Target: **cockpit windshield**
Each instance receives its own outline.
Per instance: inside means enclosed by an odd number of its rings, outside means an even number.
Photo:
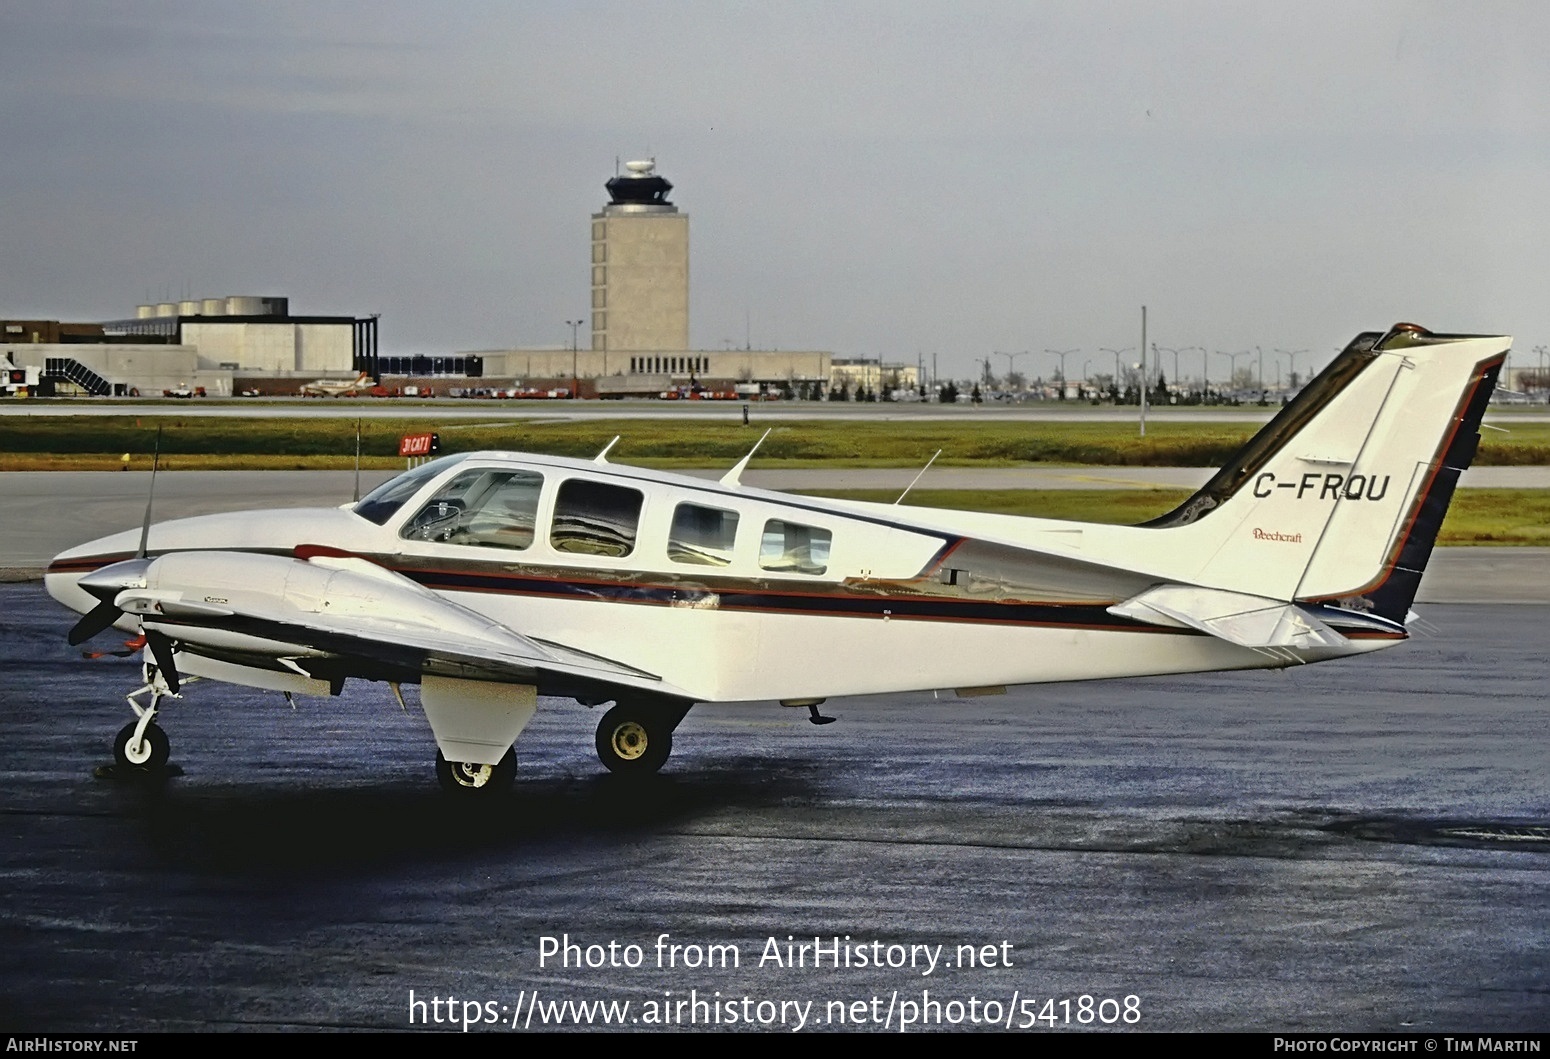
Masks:
[[[443,457],[423,464],[390,480],[368,494],[352,508],[354,513],[379,525],[383,525],[411,498],[432,479],[440,475],[453,465],[467,458],[467,453]]]

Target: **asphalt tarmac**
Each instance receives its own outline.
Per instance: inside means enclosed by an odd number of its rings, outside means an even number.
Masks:
[[[805,1029],[1075,1029],[1473,1032],[1550,1030],[1550,708],[1543,685],[1547,606],[1426,606],[1427,635],[1377,655],[1294,670],[1034,687],[967,702],[924,694],[826,703],[839,723],[813,728],[799,709],[695,707],[677,733],[675,756],[652,782],[624,785],[605,774],[590,748],[597,712],[547,699],[522,741],[516,786],[487,806],[447,799],[432,778],[433,743],[410,688],[407,713],[380,686],[351,684],[340,699],[296,701],[222,685],[195,685],[163,711],[175,768],[158,782],[100,774],[139,672],[131,660],[84,661],[63,640],[70,621],[34,584],[0,585],[0,668],[9,694],[0,800],[6,899],[0,906],[0,1029],[30,1033],[309,1028],[532,1030],[584,1026]]]

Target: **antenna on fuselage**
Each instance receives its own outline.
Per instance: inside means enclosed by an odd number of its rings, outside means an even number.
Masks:
[[[748,453],[725,475],[720,480],[720,484],[734,488],[740,486],[740,475],[745,470],[751,459],[773,428],[768,428]]]
[[[594,463],[602,465],[608,463],[606,457],[608,453],[620,439],[621,436],[616,435],[598,454],[593,460]]]
[[[942,450],[939,448],[922,469],[894,502],[894,506],[900,504],[905,497],[909,492],[919,481],[934,462],[936,458],[940,456]]]

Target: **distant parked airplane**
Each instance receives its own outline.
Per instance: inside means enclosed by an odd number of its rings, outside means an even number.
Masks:
[[[377,384],[368,373],[362,372],[354,380],[320,379],[302,385],[299,392],[303,396],[355,396],[369,391]]]

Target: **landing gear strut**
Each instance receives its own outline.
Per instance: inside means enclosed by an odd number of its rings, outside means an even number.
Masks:
[[[599,759],[612,772],[619,775],[642,776],[656,773],[667,760],[672,751],[672,734],[687,712],[689,705],[641,702],[620,702],[605,714],[598,726],[595,743]]]

